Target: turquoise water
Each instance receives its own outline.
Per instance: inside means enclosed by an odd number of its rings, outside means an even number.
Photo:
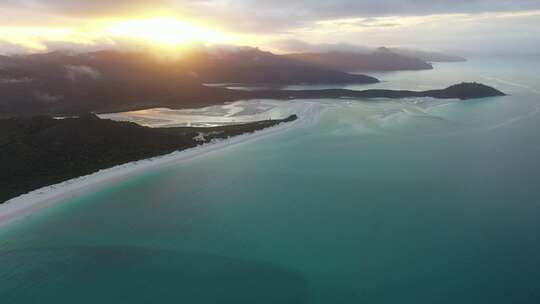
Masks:
[[[538,303],[540,299],[540,79],[538,62],[474,62],[438,65],[435,71],[376,74],[386,82],[372,86],[410,89],[437,88],[464,80],[475,80],[498,87],[512,96],[463,102],[416,99],[402,101],[374,100],[368,101],[330,100],[298,103],[316,110],[313,119],[285,132],[223,149],[164,169],[156,169],[66,201],[33,216],[0,228],[0,298],[3,303],[420,303]]]

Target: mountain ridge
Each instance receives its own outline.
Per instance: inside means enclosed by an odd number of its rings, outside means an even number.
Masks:
[[[322,53],[310,52],[312,53],[301,53],[287,54],[283,56],[323,67],[340,70],[348,72],[385,71],[414,70],[428,70],[433,69],[432,65],[417,58],[400,55],[385,47],[382,47],[372,52],[366,53],[343,51],[334,51]]]

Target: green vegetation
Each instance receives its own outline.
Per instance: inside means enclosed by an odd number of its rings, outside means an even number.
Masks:
[[[244,94],[249,96],[249,98],[295,99],[309,99],[332,98],[390,98],[395,99],[417,97],[428,97],[442,99],[459,99],[464,100],[468,99],[501,96],[506,94],[494,88],[478,83],[467,83],[463,82],[440,90],[417,91],[399,90],[372,89],[359,91],[342,89],[306,90],[280,90],[258,91],[249,91]]]
[[[296,114],[282,120],[270,120],[237,125],[208,128],[148,128],[132,123],[100,119],[92,113],[79,118],[57,119],[46,116],[23,118],[0,119],[0,199],[0,203],[18,195],[43,187],[125,163],[167,154],[176,151],[191,148],[214,139],[220,139],[256,131],[282,123],[297,120]]]
[[[161,107],[176,109],[201,107],[240,100],[265,98],[274,99],[309,98],[397,98],[412,97],[459,98],[465,99],[501,95],[497,90],[478,84],[463,84],[443,90],[435,90],[422,92],[385,90],[368,90],[358,91],[338,89],[328,90],[270,90],[254,91],[238,90],[202,85],[207,82],[242,83],[254,84],[259,83],[278,85],[306,83],[311,84],[350,83],[377,83],[377,79],[363,75],[349,74],[292,58],[287,58],[251,49],[215,57],[210,54],[191,54],[188,60],[177,62],[164,62],[148,54],[138,53],[100,52],[72,55],[59,52],[0,58],[0,117],[32,116],[36,115],[73,116],[88,112],[105,113],[130,111]],[[387,57],[403,58],[386,50],[376,52],[383,62],[390,62]],[[353,68],[351,61],[358,60],[355,54],[352,59],[340,54],[335,58],[346,62],[336,63]],[[404,64],[416,66],[419,60],[406,58]],[[420,61],[420,68],[432,68],[428,64]]]

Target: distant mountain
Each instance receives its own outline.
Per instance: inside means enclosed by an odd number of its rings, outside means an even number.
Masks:
[[[303,83],[316,84],[357,83],[377,83],[377,79],[364,75],[355,75],[346,73],[332,67],[315,66],[311,63],[277,55],[254,48],[238,48],[233,49],[206,51],[195,51],[184,57],[184,63],[199,76],[200,80],[205,83],[237,83],[260,84],[299,84]]]
[[[140,53],[99,52],[80,54],[54,53],[10,57],[8,61],[4,61],[0,70],[0,113],[25,114],[73,114],[92,111],[114,111],[126,108],[145,108],[160,104],[184,103],[195,106],[214,102],[215,91],[204,87],[197,78],[176,63],[165,63],[152,56]]]
[[[411,70],[422,70],[433,69],[432,65],[424,61],[417,58],[405,56],[383,47],[377,49],[371,53],[343,52],[339,51],[323,53],[300,53],[283,55],[283,57],[296,60],[326,68],[339,70],[349,72],[372,71],[388,71]]]
[[[412,49],[400,48],[390,48],[391,51],[397,54],[410,57],[417,58],[424,61],[429,62],[463,62],[468,60],[463,57],[452,55],[446,54],[441,52],[425,51]]]
[[[61,116],[67,116],[91,112],[99,113],[128,111],[159,107],[176,108],[192,108],[245,99],[260,98],[279,98],[284,99],[299,98],[380,97],[396,98],[418,96],[429,96],[439,98],[470,98],[490,96],[495,93],[481,87],[460,85],[458,91],[437,91],[419,92],[380,90],[352,91],[348,90],[316,90],[288,91],[276,90],[251,92],[203,85],[202,81],[259,83],[273,81],[280,84],[301,80],[310,83],[341,81],[377,81],[362,75],[353,75],[298,63],[294,60],[251,49],[230,53],[202,53],[190,54],[181,59],[164,61],[151,55],[140,53],[99,52],[80,54],[60,53],[62,52],[0,58],[0,117],[23,116],[42,114]],[[378,50],[378,54],[392,58],[396,55],[386,50]]]
[[[5,57],[0,57],[0,115],[29,115],[40,114],[67,115],[93,111],[100,112],[110,112],[157,107],[195,107],[231,101],[237,96],[226,89],[206,87],[202,84],[209,82],[232,83],[267,83],[271,84],[324,83],[375,83],[377,79],[362,75],[354,75],[319,67],[274,55],[254,48],[234,51],[222,52],[192,52],[177,60],[163,60],[149,54],[106,51],[79,54],[62,52]]]
[[[3,64],[9,61],[9,57],[8,56],[0,55],[0,69],[1,69]]]

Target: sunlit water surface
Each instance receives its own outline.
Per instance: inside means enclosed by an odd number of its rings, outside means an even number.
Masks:
[[[538,62],[472,61],[465,63],[439,64],[434,71],[388,73],[375,75],[386,82],[368,86],[347,86],[352,89],[372,88],[421,89],[439,88],[462,81],[476,80],[501,89],[512,96],[460,102],[427,99],[391,100],[245,101],[236,104],[196,110],[201,114],[198,121],[185,120],[176,124],[228,122],[225,116],[243,119],[283,115],[294,112],[309,114],[299,126],[282,133],[243,143],[165,168],[156,169],[68,200],[25,219],[0,228],[0,298],[2,303],[445,303],[538,303],[540,299],[540,81]]]

